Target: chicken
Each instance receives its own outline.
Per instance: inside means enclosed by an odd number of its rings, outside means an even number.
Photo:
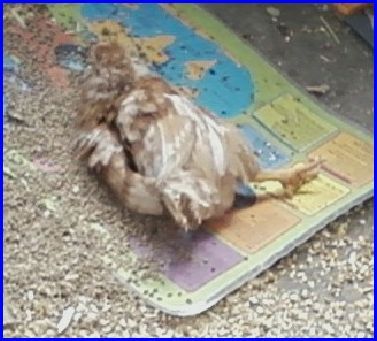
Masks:
[[[192,103],[184,94],[177,91],[162,79],[141,69],[126,54],[122,47],[114,43],[100,43],[94,47],[92,55],[92,66],[86,76],[82,85],[82,93],[77,115],[77,136],[74,142],[74,150],[77,157],[86,160],[89,168],[94,169],[127,208],[141,214],[159,215],[167,213],[174,219],[178,226],[187,230],[196,229],[205,221],[211,218],[221,216],[232,207],[237,185],[274,180],[281,182],[283,186],[285,195],[291,195],[304,183],[316,176],[317,169],[321,162],[316,160],[284,169],[266,171],[261,169],[253,152],[239,130],[232,124],[221,119],[210,112]]]

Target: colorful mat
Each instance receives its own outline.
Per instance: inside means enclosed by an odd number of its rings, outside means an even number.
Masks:
[[[258,187],[251,184],[252,190],[246,193],[247,205],[241,204],[223,218],[208,223],[204,229],[190,235],[183,234],[172,240],[161,240],[159,249],[137,237],[131,239],[130,244],[135,256],[142,258],[147,255],[164,263],[155,276],[143,276],[143,272],[126,264],[117,272],[118,278],[151,304],[168,313],[176,315],[191,315],[200,313],[268,267],[334,219],[373,194],[373,139],[358,128],[330,114],[267,63],[261,56],[200,7],[189,5],[170,6],[153,4],[140,5],[84,4],[80,5],[50,5],[49,9],[55,21],[54,27],[44,22],[40,22],[41,29],[55,30],[52,49],[44,54],[57,63],[50,67],[41,64],[41,68],[52,81],[62,86],[69,86],[68,77],[69,70],[82,70],[85,66],[83,43],[93,39],[115,39],[151,63],[152,68],[171,83],[186,90],[195,102],[236,123],[254,148],[263,167],[274,168],[288,165],[310,157],[320,156],[327,159],[318,178],[305,186],[290,200],[273,200],[263,201],[257,198],[261,192],[274,190],[278,184],[268,183]],[[42,35],[31,37],[25,29],[17,32],[31,41],[44,39]],[[33,52],[37,60],[42,52],[37,49]],[[10,58],[7,62],[9,67],[18,61]],[[178,257],[178,251],[182,251],[183,257]]]

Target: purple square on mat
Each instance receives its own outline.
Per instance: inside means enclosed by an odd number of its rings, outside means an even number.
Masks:
[[[156,259],[163,261],[165,265],[161,270],[164,275],[186,291],[191,292],[196,290],[216,277],[239,263],[245,258],[236,251],[208,232],[203,230],[199,230],[189,234],[178,233],[173,237],[166,238],[166,245],[161,245],[161,240],[158,249],[153,248],[153,243],[143,242],[136,237],[134,237],[130,240],[132,249],[138,256]],[[185,257],[178,256],[181,253],[186,253]]]

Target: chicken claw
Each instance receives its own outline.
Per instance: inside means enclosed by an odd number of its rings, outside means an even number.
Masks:
[[[309,182],[315,178],[318,174],[319,167],[323,164],[323,159],[316,159],[307,162],[298,164],[292,167],[285,170],[286,175],[282,171],[282,176],[280,180],[282,184],[284,189],[284,193],[286,197],[291,198],[296,191],[304,184]]]
[[[304,163],[300,163],[288,168],[283,169],[269,170],[263,170],[258,173],[253,180],[254,182],[277,181],[281,183],[283,187],[283,196],[288,197],[292,197],[295,192],[304,184],[310,181],[316,177],[318,173],[318,168],[323,164],[323,160],[318,158]]]

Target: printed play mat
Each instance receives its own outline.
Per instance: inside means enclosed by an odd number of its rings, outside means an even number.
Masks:
[[[265,191],[272,191],[278,185],[271,183],[251,187],[244,195],[248,196],[247,205],[239,205],[221,219],[207,223],[203,230],[190,234],[183,233],[173,239],[161,240],[158,248],[135,235],[129,242],[135,257],[159,259],[164,265],[155,270],[155,276],[144,276],[143,271],[126,264],[116,274],[129,288],[151,304],[165,312],[176,315],[191,315],[200,313],[271,265],[328,223],[373,194],[373,138],[358,128],[331,115],[267,63],[265,59],[202,8],[192,5],[124,4],[84,4],[80,5],[49,5],[50,19],[34,24],[40,26],[40,35],[34,36],[21,24],[14,27],[15,32],[32,47],[33,41],[38,39],[42,45],[45,30],[54,31],[51,50],[38,49],[31,52],[36,60],[47,57],[55,61],[50,66],[40,65],[47,77],[60,86],[69,86],[68,73],[83,70],[86,64],[84,53],[86,43],[93,39],[115,39],[149,62],[152,69],[171,83],[185,90],[196,103],[237,124],[255,150],[264,169],[282,167],[305,159],[320,156],[326,160],[317,179],[304,186],[292,199],[261,200],[258,196]],[[17,56],[5,55],[5,67],[11,68],[18,63]]]

